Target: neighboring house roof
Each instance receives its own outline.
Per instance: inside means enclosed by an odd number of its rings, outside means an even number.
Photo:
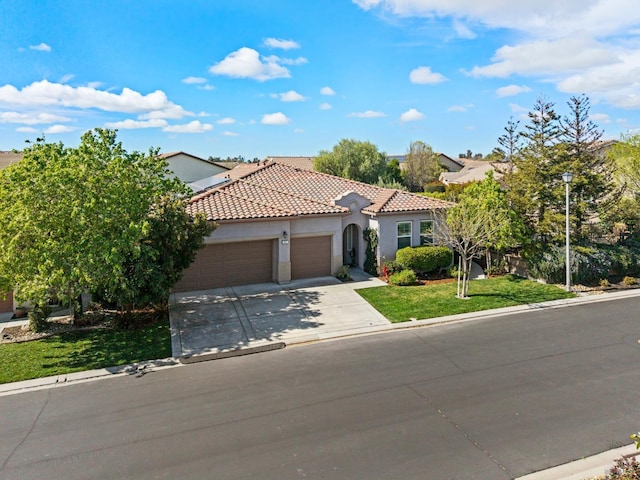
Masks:
[[[301,156],[297,156],[293,157],[289,156],[269,156],[265,158],[265,161],[271,161],[307,170],[314,170],[313,165],[313,157]]]
[[[221,162],[215,162],[187,153],[183,151],[176,151],[172,152],[163,153],[157,156],[166,160],[176,156],[183,155],[189,157],[193,159],[207,163],[207,164],[216,165],[226,170],[233,168]]]
[[[0,151],[0,169],[2,169],[13,163],[16,163],[22,159],[22,153],[17,153],[10,151]]]
[[[189,213],[203,212],[209,220],[220,221],[263,219],[320,215],[342,215],[350,213],[348,208],[335,204],[336,199],[349,192],[354,192],[367,199],[372,203],[361,211],[369,215],[392,214],[444,209],[454,205],[453,203],[418,195],[403,191],[379,187],[326,174],[294,167],[276,162],[266,162],[259,164],[251,164],[241,165],[223,175],[231,180],[227,183],[213,188],[192,198],[188,207]]]
[[[494,179],[499,179],[502,175],[496,168],[496,166],[491,162],[476,160],[467,160],[463,169],[457,172],[444,172],[440,174],[439,180],[445,184],[462,184],[484,180],[488,171],[494,171]]]
[[[439,156],[439,163],[445,168],[449,171],[457,172],[463,168],[464,164],[458,160],[456,160],[442,153],[437,153]],[[398,160],[401,169],[405,169],[406,154],[404,155],[389,155],[388,158],[389,160],[394,159]]]

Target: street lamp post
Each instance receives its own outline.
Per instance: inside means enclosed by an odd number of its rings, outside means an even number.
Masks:
[[[569,201],[569,185],[573,178],[573,174],[570,172],[566,172],[562,174],[562,178],[565,183],[566,211],[566,291],[569,292],[571,291],[571,278],[570,255],[570,230]]]

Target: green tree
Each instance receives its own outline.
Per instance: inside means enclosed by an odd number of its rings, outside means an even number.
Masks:
[[[387,161],[385,152],[379,152],[375,145],[367,141],[363,142],[349,139],[343,139],[329,151],[321,151],[314,159],[314,170],[325,173],[370,184],[374,184],[384,177],[387,171]]]
[[[171,198],[174,209],[182,202],[183,209],[190,192],[185,185],[167,175],[167,163],[158,158],[158,150],[151,150],[146,154],[138,152],[126,152],[112,130],[97,129],[84,134],[78,148],[65,148],[62,143],[50,144],[39,141],[25,149],[22,161],[0,171],[0,268],[4,285],[15,286],[17,300],[43,304],[53,295],[70,303],[72,310],[80,293],[108,285],[114,293],[117,285],[127,285],[130,267],[146,257],[145,251],[158,234],[159,223],[154,221],[154,214],[165,205],[162,199]],[[186,222],[195,225],[179,233],[186,236],[197,235],[200,245],[204,231],[201,218]],[[165,245],[158,245],[154,258],[186,253],[179,249],[164,251]],[[184,229],[185,223],[178,223],[164,228]],[[172,262],[178,269],[183,263],[175,257]],[[159,269],[155,275],[167,274],[167,269]]]
[[[557,204],[560,197],[561,175],[564,163],[564,148],[560,142],[561,128],[559,121],[560,117],[556,114],[553,103],[541,98],[536,101],[532,111],[528,113],[529,121],[524,130],[519,135],[523,140],[524,145],[512,154],[512,170],[506,173],[503,179],[508,189],[510,202],[525,219],[530,230],[537,239],[543,241],[556,237],[560,231],[560,220],[557,209],[552,208]],[[515,125],[510,125],[506,128],[508,135],[513,135],[509,132]]]
[[[405,158],[404,182],[410,191],[416,192],[420,192],[424,191],[424,187],[427,183],[438,180],[440,174],[444,169],[439,162],[439,154],[435,153],[429,145],[421,141],[415,141],[411,143]]]
[[[461,267],[458,282],[457,297],[462,298],[468,298],[469,278],[472,260],[491,248],[500,249],[517,245],[522,239],[524,232],[524,227],[520,218],[509,205],[507,195],[489,172],[487,178],[481,182],[476,182],[470,185],[461,193],[457,205],[447,211],[446,219],[436,218],[435,235],[438,243],[450,246],[458,253]]]
[[[615,162],[616,170],[616,175],[621,183],[634,197],[640,197],[640,133],[636,133],[622,136],[620,141],[611,147],[608,153],[608,158]]]
[[[586,227],[588,220],[596,218],[599,211],[608,210],[620,198],[620,190],[616,188],[614,180],[615,165],[613,161],[605,155],[599,152],[600,143],[603,133],[590,119],[590,103],[588,98],[584,95],[571,97],[568,103],[571,112],[561,120],[562,132],[560,138],[565,145],[564,152],[565,158],[560,170],[574,173],[571,185],[571,213],[575,223],[575,231],[572,236],[579,242],[587,241],[589,235]],[[556,209],[562,212],[565,201],[561,197]],[[562,172],[555,171],[560,176]]]

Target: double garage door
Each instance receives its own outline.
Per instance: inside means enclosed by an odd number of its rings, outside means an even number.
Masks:
[[[271,282],[275,280],[275,270],[274,251],[276,239],[255,241],[206,245],[198,254],[192,265],[186,270],[182,279],[173,289],[177,292],[203,290],[231,286]],[[294,279],[331,275],[331,236],[318,237],[292,238],[290,242],[291,274]]]

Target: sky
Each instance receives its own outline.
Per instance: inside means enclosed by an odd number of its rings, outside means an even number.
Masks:
[[[609,139],[640,131],[640,11],[635,0],[53,0],[0,0],[0,150],[20,149],[43,134],[47,141],[76,147],[83,133],[95,127],[115,128],[125,149],[144,151],[157,147],[163,152],[182,151],[202,157],[312,156],[345,138],[371,142],[388,155],[406,154],[411,142],[419,140],[452,157],[467,151],[489,154],[511,118],[524,124],[537,98],[555,103],[556,114],[567,115],[569,98],[585,93],[591,101],[591,118]]]

